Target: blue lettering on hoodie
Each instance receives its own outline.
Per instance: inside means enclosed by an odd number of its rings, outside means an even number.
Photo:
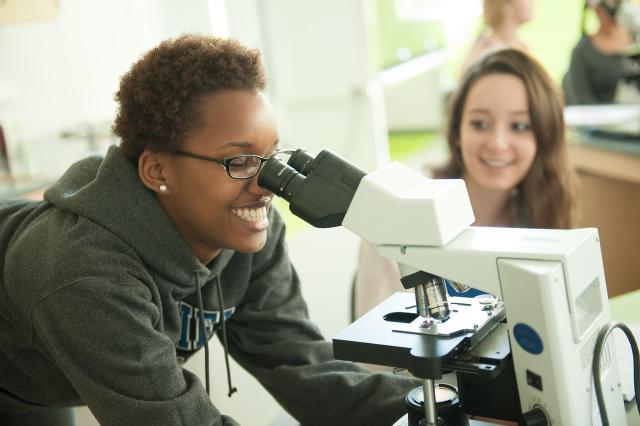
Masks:
[[[204,310],[205,332],[203,334],[200,328],[199,315],[199,309],[181,300],[178,305],[181,318],[181,335],[175,348],[186,351],[195,351],[204,346],[205,337],[205,333],[207,340],[214,334],[216,327],[220,322],[220,311],[212,311]],[[235,311],[235,307],[224,309],[225,320],[229,319]]]

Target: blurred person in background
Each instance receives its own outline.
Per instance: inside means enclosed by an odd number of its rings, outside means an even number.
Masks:
[[[461,75],[463,75],[468,67],[484,52],[491,49],[510,48],[518,49],[529,52],[528,44],[518,35],[519,28],[525,23],[533,19],[533,0],[483,0],[483,26],[481,34],[477,37],[471,49],[463,63]]]
[[[582,36],[572,51],[569,68],[563,80],[563,89],[567,105],[582,104],[605,104],[614,102],[619,83],[635,74],[633,63],[626,53],[635,46],[631,32],[619,21],[618,16],[623,2],[619,0],[588,0],[584,6],[581,23],[582,27]],[[585,28],[587,16],[590,9],[594,11],[598,19],[598,29],[593,35],[588,35]]]

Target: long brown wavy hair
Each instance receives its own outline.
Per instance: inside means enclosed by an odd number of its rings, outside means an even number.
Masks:
[[[576,178],[569,160],[565,136],[565,127],[563,113],[564,102],[560,91],[540,64],[528,54],[516,49],[502,49],[489,52],[483,56],[468,69],[457,90],[450,100],[446,135],[451,155],[447,164],[434,172],[436,177],[461,177],[465,170],[460,148],[460,130],[464,108],[469,91],[483,77],[493,74],[507,74],[519,78],[524,84],[528,98],[528,105],[532,128],[537,146],[535,158],[528,173],[518,185],[510,202],[512,225],[539,228],[571,228],[577,225]]]

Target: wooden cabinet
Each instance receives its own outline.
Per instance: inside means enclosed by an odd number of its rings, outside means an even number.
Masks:
[[[570,146],[571,159],[578,173],[580,185],[580,199],[581,227],[598,227],[600,236],[609,297],[640,289],[640,141],[615,142],[583,140]]]

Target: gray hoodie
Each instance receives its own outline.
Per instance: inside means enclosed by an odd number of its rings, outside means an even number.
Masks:
[[[390,425],[404,413],[403,397],[418,381],[382,374],[371,374],[351,363],[334,360],[331,347],[309,320],[296,272],[290,263],[284,239],[285,227],[279,215],[272,208],[266,246],[256,254],[244,254],[225,249],[208,265],[203,265],[190,250],[151,192],[140,183],[136,170],[117,147],[112,147],[105,158],[93,157],[77,162],[45,194],[43,202],[0,201],[0,252],[3,258],[0,286],[0,412],[17,412],[39,406],[66,406],[86,404],[102,425],[236,425],[234,420],[215,409],[198,378],[182,367],[182,362],[202,346],[205,334],[208,338],[218,331],[222,312],[225,318],[229,354],[253,375],[303,425]],[[206,333],[202,333],[197,321],[196,280],[201,284]],[[213,366],[214,377],[222,376],[223,366]]]

